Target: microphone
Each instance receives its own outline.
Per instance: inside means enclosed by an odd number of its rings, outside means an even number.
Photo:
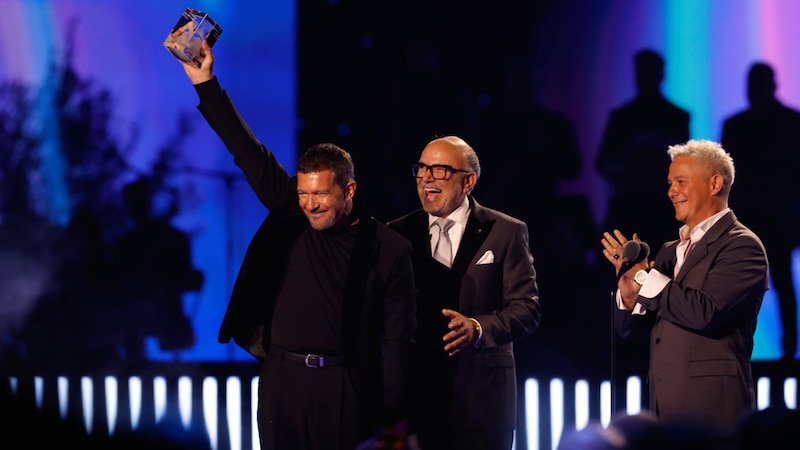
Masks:
[[[635,261],[631,264],[635,264],[645,259],[647,259],[650,253],[650,248],[648,244],[646,242],[640,241],[639,243],[641,248],[640,252],[635,259]]]
[[[623,247],[621,256],[622,258],[622,264],[618,273],[617,282],[623,275],[626,272],[634,265],[644,260],[649,256],[650,250],[649,245],[645,242],[630,240]]]

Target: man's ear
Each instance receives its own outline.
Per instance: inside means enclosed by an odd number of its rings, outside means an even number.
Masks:
[[[473,173],[467,173],[463,178],[462,184],[463,182],[462,188],[463,192],[468,193],[472,191],[476,184],[477,180],[477,174]]]
[[[348,201],[352,199],[356,190],[356,183],[354,180],[350,180],[345,186],[345,200]]]
[[[722,189],[724,182],[723,178],[720,174],[716,174],[712,176],[711,181],[712,193],[715,194],[719,193]]]

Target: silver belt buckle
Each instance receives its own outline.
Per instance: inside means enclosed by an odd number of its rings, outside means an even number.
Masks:
[[[304,361],[306,366],[310,368],[320,368],[324,367],[324,357],[318,355],[312,354],[306,354]]]

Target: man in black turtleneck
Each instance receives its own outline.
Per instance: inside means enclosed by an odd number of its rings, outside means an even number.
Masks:
[[[416,290],[409,242],[371,217],[357,199],[353,163],[348,153],[332,143],[313,145],[299,158],[296,176],[290,176],[273,154],[253,136],[212,72],[214,58],[209,45],[203,41],[204,58],[200,67],[182,63],[200,98],[199,110],[227,147],[253,190],[270,213],[252,239],[240,269],[219,335],[219,342],[234,341],[262,361],[259,385],[258,425],[262,449],[351,450],[374,437],[383,427],[402,428],[406,414],[406,385],[410,368],[410,354],[416,322],[415,313]]]

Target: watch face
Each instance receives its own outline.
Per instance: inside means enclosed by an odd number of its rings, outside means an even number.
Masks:
[[[647,277],[647,272],[643,270],[638,270],[640,271],[637,271],[634,277],[634,279],[638,284],[642,285],[645,281]]]

